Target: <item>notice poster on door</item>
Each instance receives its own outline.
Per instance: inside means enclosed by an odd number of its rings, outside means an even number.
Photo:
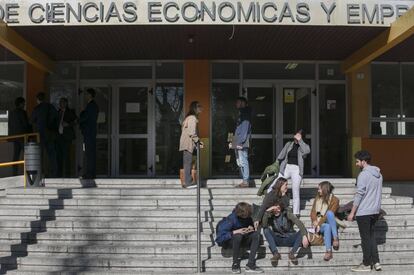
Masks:
[[[327,100],[327,110],[335,110],[336,108],[336,100]]]
[[[105,112],[99,112],[98,115],[97,122],[98,124],[102,124],[106,122],[106,116]]]
[[[126,113],[140,113],[140,103],[138,102],[127,102],[126,105]]]
[[[285,89],[284,92],[284,103],[293,103],[295,102],[294,93],[294,89]]]

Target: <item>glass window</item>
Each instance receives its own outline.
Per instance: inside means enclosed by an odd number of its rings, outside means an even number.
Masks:
[[[413,136],[414,134],[414,122],[398,121],[375,121],[371,123],[371,132],[373,135],[380,136]]]
[[[243,78],[246,79],[311,79],[315,79],[315,64],[307,64],[291,62],[289,63],[243,63]]]
[[[182,79],[184,74],[183,69],[183,63],[167,62],[165,63],[157,63],[156,68],[156,78],[160,79],[164,78],[165,79]]]
[[[60,98],[64,97],[68,99],[69,107],[69,108],[74,109],[75,109],[77,104],[75,95],[76,91],[76,83],[52,83],[49,87],[50,97],[50,101],[58,110],[59,104],[59,102]]]
[[[400,93],[400,69],[398,64],[372,64],[372,117],[379,118],[396,118],[400,117],[401,112],[400,107],[401,100]]]
[[[319,79],[322,80],[345,80],[345,76],[346,75],[342,74],[340,64],[320,64],[319,67]]]
[[[77,68],[77,64],[73,63],[57,63],[55,67],[55,69],[53,73],[52,73],[48,76],[49,80],[76,80]]]
[[[402,65],[402,73],[403,103],[403,117],[408,118],[414,118],[414,64],[409,64],[411,65],[404,64],[406,65]]]
[[[152,68],[151,64],[146,66],[85,66],[80,68],[80,79],[152,79]]]
[[[147,139],[123,138],[119,140],[119,167],[121,175],[147,175]]]
[[[212,118],[212,171],[213,175],[238,175],[238,169],[236,165],[234,151],[228,148],[228,144],[231,140],[230,137],[234,132],[238,113],[235,105],[235,101],[239,95],[239,84],[236,83],[232,84],[223,84],[213,83],[212,92],[212,104],[211,108]]]
[[[247,94],[249,105],[252,109],[252,134],[266,134],[273,135],[273,109],[274,101],[273,97],[274,93],[274,89],[271,87],[248,87],[247,90]]]
[[[119,87],[119,134],[148,134],[148,87]]]
[[[213,79],[239,79],[240,75],[239,68],[239,63],[213,63],[212,66],[212,75]]]
[[[15,108],[14,102],[17,97],[22,97],[24,93],[24,63],[20,64],[0,64],[0,136],[8,135],[8,122],[9,112]]]

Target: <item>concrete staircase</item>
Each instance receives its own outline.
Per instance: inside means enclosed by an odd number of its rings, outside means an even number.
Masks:
[[[177,180],[149,179],[142,180],[102,179],[94,181],[95,187],[75,179],[55,180],[46,180],[46,187],[34,189],[8,188],[5,196],[0,198],[0,253],[1,273],[14,274],[181,274],[196,272],[196,190],[183,190]],[[412,198],[391,196],[391,188],[383,188],[383,208],[387,213],[385,220],[379,221],[377,227],[381,262],[386,274],[414,274],[414,213]],[[231,258],[223,258],[221,249],[214,244],[216,223],[224,216],[229,214],[237,202],[242,201],[260,204],[262,199],[256,196],[257,188],[235,189],[236,180],[208,180],[207,187],[202,189],[202,252],[203,266],[208,274],[230,273]],[[282,260],[277,268],[271,267],[266,242],[261,248],[257,264],[265,269],[267,273],[279,272],[283,274],[347,274],[350,267],[359,263],[362,258],[359,235],[355,222],[340,234],[341,250],[334,253],[334,259],[328,263],[323,261],[324,247],[316,247],[300,252],[299,266],[291,266],[287,260],[287,249],[282,249]],[[319,179],[306,179],[300,195],[303,199],[301,214],[306,225],[310,226],[309,213]],[[331,180],[336,188],[334,192],[344,204],[351,200],[355,191],[354,180],[346,179]]]

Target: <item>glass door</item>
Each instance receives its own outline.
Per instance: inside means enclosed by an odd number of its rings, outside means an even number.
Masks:
[[[313,95],[313,87],[305,86],[283,86],[281,88],[282,105],[283,113],[282,125],[283,137],[283,141],[279,140],[282,146],[287,142],[293,139],[293,137],[298,129],[304,129],[306,133],[306,137],[304,140],[311,148],[311,153],[305,160],[304,175],[317,176],[316,155],[317,150],[315,142],[315,136],[316,132],[314,128],[316,127],[315,118],[315,113],[312,107],[316,105],[315,99]]]
[[[116,121],[113,126],[115,133],[113,137],[115,146],[114,151],[115,157],[113,158],[115,162],[115,175],[123,177],[126,176],[153,176],[154,172],[154,168],[152,160],[148,156],[153,154],[150,150],[152,146],[149,146],[150,136],[149,126],[150,122],[149,113],[150,85],[144,84],[139,85],[137,84],[123,85],[125,84],[116,86],[116,91],[114,99],[114,110],[116,110]]]

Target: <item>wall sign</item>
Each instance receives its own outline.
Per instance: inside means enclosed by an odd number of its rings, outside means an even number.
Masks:
[[[262,24],[285,25],[350,25],[373,26],[387,26],[413,6],[414,1],[408,0],[395,1],[379,0],[262,0],[196,0],[192,1],[184,0],[169,1],[165,0],[130,0],[97,1],[93,0],[63,0],[59,1],[31,0],[0,0],[0,19],[10,25],[77,25],[108,24],[112,25],[123,24],[238,24],[243,25]]]

